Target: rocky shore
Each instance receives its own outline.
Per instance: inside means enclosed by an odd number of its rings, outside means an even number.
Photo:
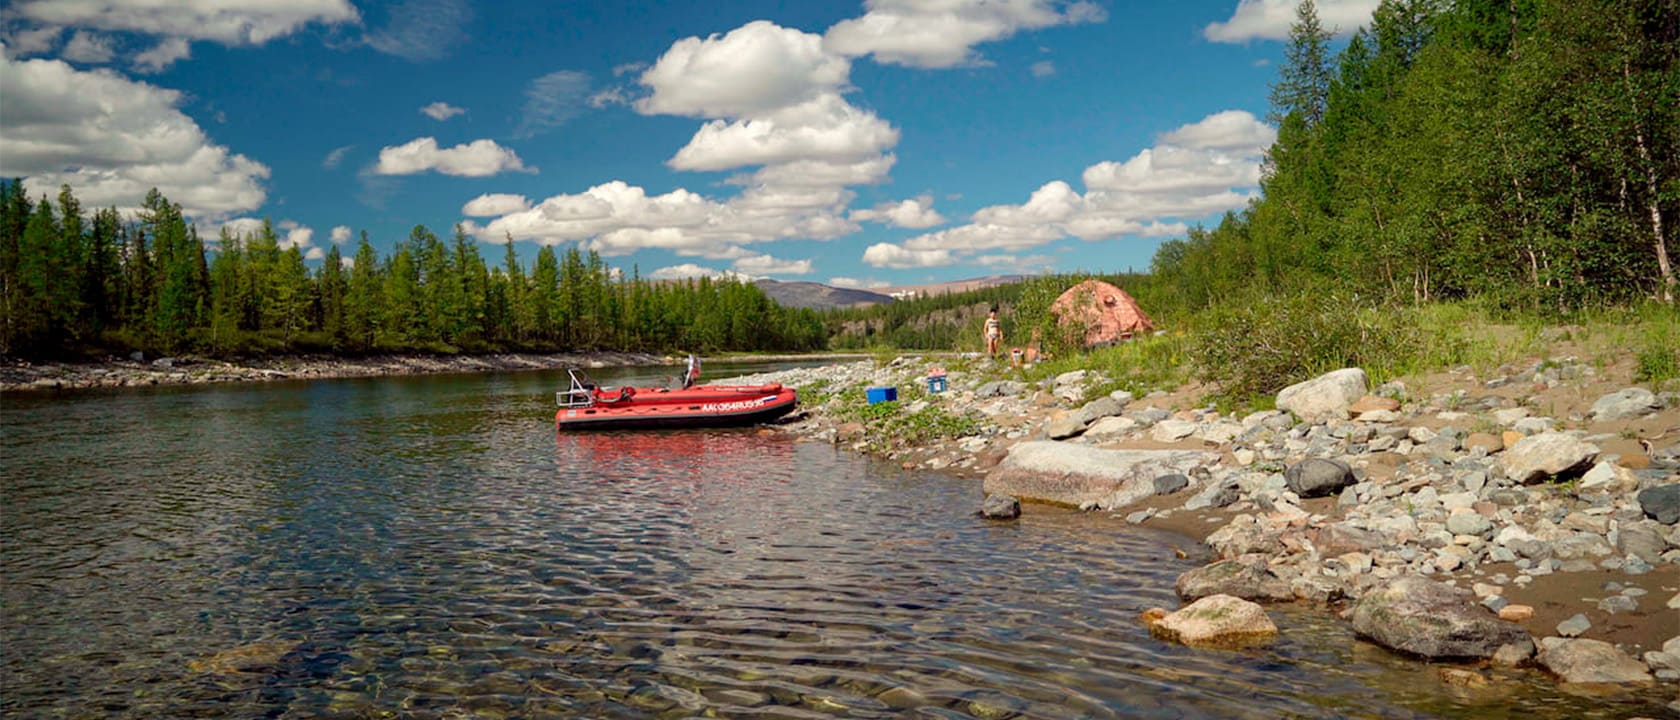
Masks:
[[[149,358],[138,353],[128,357],[88,363],[34,363],[9,359],[0,365],[0,392],[52,391],[70,389],[124,387],[431,374],[660,364],[675,361],[659,356],[640,353],[592,352],[560,354],[430,355],[386,355],[355,357],[296,355],[237,361],[189,357]]]
[[[1110,513],[1116,522],[1170,529],[1203,541],[1215,562],[1181,576],[1176,589],[1188,606],[1176,612],[1156,608],[1141,618],[1157,635],[1196,646],[1265,642],[1277,633],[1261,604],[1290,602],[1318,604],[1347,620],[1359,636],[1401,654],[1451,663],[1440,670],[1444,683],[1483,686],[1500,673],[1542,671],[1577,689],[1665,694],[1680,705],[1680,395],[1636,386],[1629,362],[1544,358],[1479,376],[1469,367],[1373,387],[1359,367],[1337,371],[1279,392],[1275,409],[1231,415],[1198,403],[1200,388],[1099,394],[1107,379],[1081,370],[1030,384],[1009,367],[981,359],[952,362],[946,393],[927,392],[928,359],[905,356],[883,366],[869,361],[751,376],[743,382],[780,382],[802,389],[802,413],[785,426],[790,432],[927,468],[983,478],[982,514],[1005,521],[1037,503]],[[864,387],[896,387],[898,401],[865,407]]]

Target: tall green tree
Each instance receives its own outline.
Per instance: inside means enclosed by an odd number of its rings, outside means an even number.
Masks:
[[[1307,126],[1316,125],[1324,116],[1332,74],[1328,46],[1330,35],[1320,24],[1314,0],[1302,0],[1296,11],[1296,21],[1292,25],[1278,82],[1272,86],[1270,97],[1271,110],[1269,118],[1272,122],[1281,124],[1284,118],[1292,114],[1299,115]]]

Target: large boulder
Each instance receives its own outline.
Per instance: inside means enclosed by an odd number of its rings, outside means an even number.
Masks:
[[[1168,614],[1150,626],[1151,633],[1170,641],[1193,646],[1222,646],[1243,645],[1272,638],[1277,635],[1277,627],[1258,604],[1227,595],[1214,595],[1198,600],[1176,612]]]
[[[1342,461],[1317,458],[1308,458],[1288,468],[1285,473],[1288,488],[1302,498],[1321,497],[1331,495],[1345,487],[1355,484],[1356,480],[1350,467]]]
[[[1304,420],[1311,421],[1348,419],[1350,406],[1366,394],[1368,381],[1365,371],[1359,368],[1344,368],[1288,387],[1279,392],[1276,398],[1276,408],[1293,413]]]
[[[1295,599],[1290,583],[1274,574],[1261,563],[1247,563],[1237,560],[1222,560],[1206,566],[1188,571],[1177,579],[1175,590],[1182,600],[1191,601],[1215,595],[1226,595],[1253,601],[1289,601]]]
[[[1191,450],[1110,450],[1081,445],[1049,441],[1032,441],[1017,444],[987,476],[982,486],[987,494],[1010,494],[1025,500],[1079,506],[1089,503],[1106,510],[1119,508],[1156,495],[1155,477],[1168,474],[1190,474],[1193,469],[1217,463],[1219,456],[1215,453]]]
[[[1522,438],[1505,450],[1501,463],[1507,478],[1520,483],[1540,482],[1586,469],[1598,455],[1599,448],[1565,433],[1557,432],[1543,432]]]
[[[1537,662],[1565,682],[1582,683],[1646,684],[1654,681],[1645,665],[1607,642],[1591,639],[1550,637],[1542,639]]]
[[[1640,492],[1636,497],[1644,514],[1662,524],[1673,525],[1680,521],[1680,484],[1670,484],[1648,488]]]
[[[1530,640],[1528,633],[1516,624],[1499,619],[1483,607],[1474,603],[1469,592],[1418,575],[1400,575],[1374,588],[1361,598],[1353,608],[1352,623],[1357,634],[1389,649],[1430,659],[1483,659],[1492,657],[1502,645]]]
[[[1591,406],[1590,416],[1597,421],[1608,421],[1641,416],[1660,409],[1662,404],[1658,397],[1649,390],[1638,387],[1630,387],[1601,397]]]
[[[1124,409],[1124,404],[1112,396],[1103,396],[1087,403],[1072,414],[1087,425],[1103,418],[1120,415]]]

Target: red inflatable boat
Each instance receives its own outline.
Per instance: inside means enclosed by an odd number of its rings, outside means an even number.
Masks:
[[[674,389],[633,387],[603,388],[596,385],[580,370],[568,370],[572,383],[569,390],[557,393],[556,428],[561,431],[654,428],[729,427],[756,424],[776,419],[793,410],[797,403],[796,392],[777,383],[745,386],[700,385]]]

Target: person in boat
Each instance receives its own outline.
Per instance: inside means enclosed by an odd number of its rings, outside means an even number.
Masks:
[[[995,358],[1002,339],[1001,324],[997,316],[997,310],[994,305],[990,311],[984,326],[984,337],[988,356]]]
[[[687,366],[683,375],[681,387],[686,390],[692,387],[699,379],[701,372],[701,363],[697,357],[691,354],[687,360]]]

